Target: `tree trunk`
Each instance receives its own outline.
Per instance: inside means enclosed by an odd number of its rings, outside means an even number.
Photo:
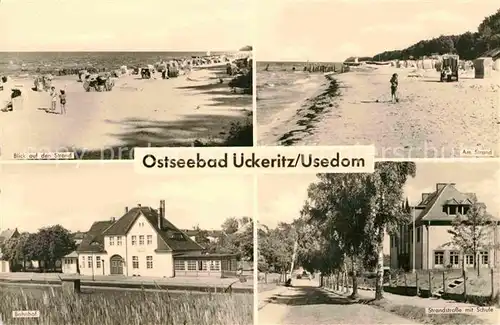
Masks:
[[[353,258],[352,261],[352,293],[350,297],[353,299],[357,299],[359,297],[358,290],[357,272],[356,269],[357,265]]]
[[[375,290],[375,300],[379,300],[383,298],[383,294],[384,268],[384,262],[383,245],[383,241],[379,242],[377,246],[378,254],[377,270],[376,271],[377,274]],[[383,234],[384,230],[385,229],[381,228],[379,230],[379,234]]]

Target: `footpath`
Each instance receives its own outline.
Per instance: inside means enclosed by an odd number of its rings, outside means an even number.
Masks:
[[[480,306],[465,303],[433,298],[424,298],[412,296],[407,296],[397,295],[385,292],[384,293],[384,298],[392,305],[402,305],[413,306],[419,308],[426,308],[430,307],[435,308],[442,308],[446,307],[451,308],[458,307],[463,308],[472,307],[475,311]],[[500,324],[500,314],[498,308],[494,307],[494,312],[474,312],[472,315],[480,319],[487,324],[491,324],[493,325]],[[358,292],[359,298],[364,299],[373,299],[375,294],[374,291],[359,289]],[[325,288],[327,290],[341,296],[347,296],[348,294]]]

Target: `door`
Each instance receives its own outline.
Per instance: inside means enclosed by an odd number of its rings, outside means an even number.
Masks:
[[[115,255],[111,257],[110,262],[110,274],[113,275],[123,275],[123,261],[122,257],[118,255]]]

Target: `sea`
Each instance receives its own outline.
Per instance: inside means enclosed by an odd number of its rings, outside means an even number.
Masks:
[[[153,64],[158,61],[176,58],[185,58],[206,56],[208,52],[183,52],[177,51],[175,52],[0,52],[0,73],[19,74],[23,73],[27,74],[35,72],[39,69],[46,71],[55,70],[65,68],[70,69],[89,68],[87,67],[105,68],[108,70],[118,69],[121,65],[134,66],[148,64]],[[210,55],[217,55],[230,54],[230,52],[211,52]]]
[[[317,72],[311,73],[303,71],[305,66],[312,65],[325,65],[330,66],[334,65],[339,71],[342,65],[342,62],[266,62],[262,61],[257,63],[257,122],[259,126],[264,126],[272,124],[281,111],[286,109],[301,102],[318,91],[318,87],[326,81],[322,72]]]

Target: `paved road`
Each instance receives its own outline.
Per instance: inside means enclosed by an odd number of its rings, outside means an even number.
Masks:
[[[313,281],[301,281],[295,280],[294,287],[286,290],[280,294],[276,294],[266,299],[269,302],[259,310],[258,319],[259,324],[263,325],[280,324],[286,325],[299,324],[303,325],[318,324],[417,324],[411,321],[375,308],[367,305],[352,303],[347,299],[328,292],[317,287],[317,283]]]

